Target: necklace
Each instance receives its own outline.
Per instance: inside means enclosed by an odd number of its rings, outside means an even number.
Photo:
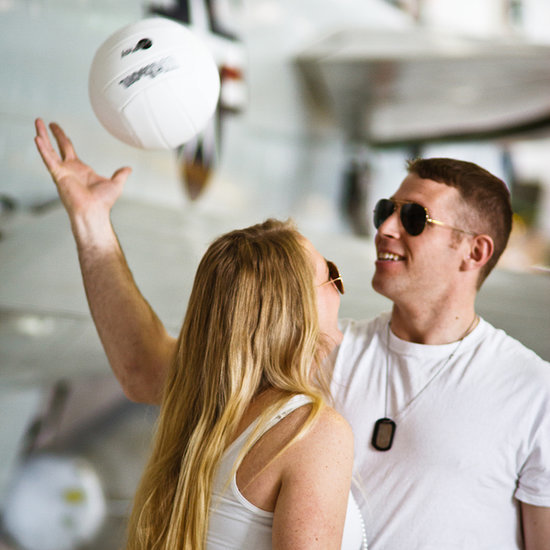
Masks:
[[[390,351],[389,347],[390,329],[391,321],[388,320],[386,340],[386,377],[385,398],[384,417],[379,419],[375,422],[372,440],[372,444],[374,448],[380,451],[386,451],[391,448],[396,430],[396,425],[395,421],[388,417],[387,409],[388,405],[389,373],[389,355]],[[447,366],[460,347],[464,339],[474,328],[478,320],[477,313],[473,320],[463,335],[459,339],[457,344],[443,363],[421,389],[411,399],[400,412],[403,412],[410,407],[415,400],[422,394]]]

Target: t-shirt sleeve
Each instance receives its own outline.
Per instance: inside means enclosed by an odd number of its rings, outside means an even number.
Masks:
[[[544,362],[545,371],[540,388],[540,395],[535,399],[536,407],[535,421],[533,425],[532,432],[528,437],[529,449],[527,457],[520,470],[518,486],[515,495],[517,499],[528,504],[539,506],[550,507],[550,364]]]

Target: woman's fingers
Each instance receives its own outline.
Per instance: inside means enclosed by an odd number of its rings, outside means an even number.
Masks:
[[[66,135],[60,126],[56,123],[51,123],[50,128],[56,140],[61,156],[62,160],[74,160],[78,158],[75,152],[71,141]]]
[[[50,173],[54,170],[55,167],[61,160],[58,154],[52,146],[48,134],[45,124],[40,118],[35,121],[36,132],[35,143],[42,158]]]

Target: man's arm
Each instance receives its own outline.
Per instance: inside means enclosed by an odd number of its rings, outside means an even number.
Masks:
[[[110,221],[111,208],[119,197],[131,168],[122,168],[116,171],[110,179],[98,175],[78,158],[70,141],[60,127],[55,124],[49,125],[59,147],[59,155],[52,145],[44,123],[39,118],[36,122],[36,146],[57,187],[62,202],[68,213],[77,247],[79,260],[87,298],[94,322],[111,366],[125,393],[132,400],[153,403],[160,402],[163,380],[176,349],[176,340],[168,334],[162,323],[140,292],[134,280]]]
[[[550,508],[530,505],[523,502],[521,503],[522,517],[522,523],[525,547],[525,550],[550,550]]]

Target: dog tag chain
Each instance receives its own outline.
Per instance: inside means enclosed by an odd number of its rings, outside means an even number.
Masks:
[[[397,426],[395,421],[388,417],[387,409],[388,405],[389,373],[389,353],[390,323],[389,321],[387,326],[386,347],[386,380],[384,417],[379,419],[375,423],[371,443],[376,450],[383,451],[388,451],[392,446]],[[474,319],[453,350],[442,365],[428,381],[403,409],[401,412],[405,411],[428,387],[437,376],[441,373],[457,352],[463,340],[473,329],[478,319],[476,314]]]

